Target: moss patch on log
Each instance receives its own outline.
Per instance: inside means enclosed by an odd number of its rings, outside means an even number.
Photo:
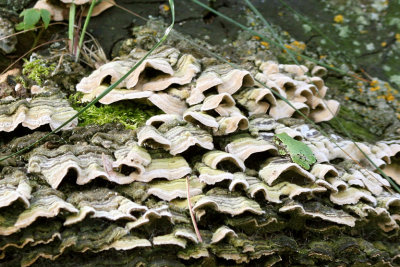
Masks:
[[[160,112],[157,108],[151,107],[147,105],[137,103],[133,103],[128,101],[120,101],[120,102],[107,105],[100,105],[102,104],[92,106],[82,114],[79,117],[79,126],[84,126],[92,124],[102,125],[114,122],[123,124],[126,128],[131,129],[136,129],[139,125],[143,124],[146,120],[155,115],[160,114]],[[79,100],[83,94],[77,93],[70,96],[69,100],[71,104],[75,110],[80,111],[86,104],[82,104]]]

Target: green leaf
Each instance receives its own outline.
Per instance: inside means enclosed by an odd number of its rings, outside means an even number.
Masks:
[[[32,9],[27,9],[22,12],[21,14],[24,13],[24,21],[23,21],[25,30],[26,29],[30,29],[34,27],[40,19],[40,11],[37,9],[36,9],[30,8]]]
[[[40,9],[40,13],[44,26],[44,27],[46,30],[50,22],[51,16],[50,12],[48,10],[44,9]]]
[[[20,14],[19,17],[23,17],[25,14],[27,10],[28,9],[24,9]]]
[[[25,26],[23,22],[21,22],[16,25],[15,26],[16,30],[24,30],[24,26]]]

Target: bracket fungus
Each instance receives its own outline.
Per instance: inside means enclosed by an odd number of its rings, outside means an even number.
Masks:
[[[11,132],[16,129],[18,125],[22,124],[22,126],[31,129],[35,129],[43,125],[48,124],[50,125],[51,129],[55,129],[77,113],[69,104],[68,102],[59,95],[55,94],[50,96],[40,96],[30,99],[26,99],[6,101],[2,100],[0,103],[0,132]],[[77,119],[66,125],[66,129],[70,129],[78,125]]]
[[[362,168],[348,161],[348,154],[359,161],[363,158],[352,142],[333,134],[327,138],[312,126],[295,118],[294,110],[283,100],[275,98],[272,89],[288,98],[291,103],[317,122],[329,120],[339,109],[337,101],[323,99],[328,89],[321,78],[327,71],[321,67],[314,67],[310,74],[305,66],[286,65],[271,61],[256,63],[252,71],[221,65],[169,46],[159,48],[123,82],[100,102],[106,105],[123,99],[127,105],[138,101],[151,103],[165,113],[153,116],[134,132],[115,125],[75,127],[78,121],[72,122],[55,145],[40,145],[0,170],[0,265],[58,265],[68,262],[72,265],[114,264],[147,266],[170,265],[207,265],[264,264],[271,266],[281,261],[299,265],[329,265],[333,259],[337,265],[378,265],[383,262],[395,267],[399,256],[400,195],[387,190],[391,186],[370,164],[364,164]],[[53,129],[76,113],[62,97],[38,95],[31,99],[0,100],[0,131],[13,132],[19,124],[32,129],[48,123]],[[144,51],[136,48],[129,55],[103,65],[81,80],[76,89],[84,94],[83,101],[90,101],[125,73],[137,62]],[[390,172],[393,163],[399,164],[400,140],[386,140],[375,144],[357,143],[374,161]],[[283,148],[276,143],[276,136],[286,135],[314,156],[308,165],[300,165],[292,158],[279,152]],[[4,143],[1,154],[16,150],[15,140]],[[254,77],[265,82],[268,88],[256,82]],[[360,256],[347,252],[355,249]],[[333,146],[332,139],[341,147]]]

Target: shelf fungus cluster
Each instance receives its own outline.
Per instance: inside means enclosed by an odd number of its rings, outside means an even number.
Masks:
[[[327,89],[321,77],[326,70],[318,66],[310,71],[304,66],[282,65],[272,62],[260,62],[254,72],[211,63],[169,47],[162,47],[100,102],[106,104],[124,100],[147,102],[160,108],[165,114],[153,116],[142,126],[135,131],[123,129],[121,125],[111,124],[76,127],[35,148],[2,168],[0,183],[0,263],[5,265],[40,266],[116,265],[143,266],[226,265],[261,264],[268,267],[275,264],[312,265],[400,266],[399,234],[400,212],[400,196],[356,148],[354,143],[333,134],[328,137],[296,117],[294,111],[274,93],[283,96],[310,118],[318,122],[331,119],[338,109],[338,102],[331,100],[323,101]],[[122,77],[143,55],[143,51],[135,50],[127,57],[107,63],[82,80],[77,86],[85,102],[94,99],[110,84]],[[1,131],[11,131],[19,124],[32,128],[31,115],[35,107],[43,107],[36,111],[46,119],[61,115],[68,110],[62,103],[36,98],[30,101],[11,102],[2,107],[2,120],[13,122],[2,126]],[[379,167],[393,166],[400,151],[400,140],[391,140],[374,144],[356,143]],[[3,145],[11,151],[15,143],[23,143],[34,137],[33,133]],[[192,212],[197,223],[198,233],[193,225]],[[62,119],[53,119],[54,126]]]
[[[20,125],[21,125],[30,129],[36,129],[43,125],[49,125],[51,129],[55,129],[77,113],[70,105],[66,99],[65,100],[61,94],[51,94],[47,95],[39,95],[32,98],[21,99],[17,99],[10,97],[9,98],[0,100],[0,132],[12,132]],[[77,119],[66,125],[66,129],[70,129],[78,125],[78,121]]]

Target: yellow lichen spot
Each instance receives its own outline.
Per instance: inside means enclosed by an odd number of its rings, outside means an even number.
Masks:
[[[357,84],[360,88],[361,87],[363,86],[363,82],[362,81],[358,81]]]
[[[162,7],[164,11],[169,11],[170,9],[171,8],[167,5],[165,3]]]
[[[287,36],[291,35],[286,31],[284,31],[283,34]]]
[[[400,33],[396,33],[395,36],[397,42],[400,42]]]
[[[328,56],[326,55],[320,55],[319,57],[320,59],[324,59]]]
[[[256,23],[255,22],[251,22],[250,25],[254,27],[255,25],[256,27]]]
[[[283,53],[287,53],[286,49],[283,49]]]
[[[283,45],[288,49],[293,50],[298,52],[302,52],[306,47],[305,43],[297,41],[293,41],[290,45],[288,44]]]
[[[253,37],[252,35],[252,39],[259,40],[260,40],[260,37],[256,35],[254,35]]]
[[[329,64],[330,67],[334,67],[334,65],[333,64]]]
[[[392,101],[396,99],[395,98],[391,93],[388,93],[386,96],[386,100],[388,101]]]
[[[387,42],[382,42],[381,45],[382,47],[386,47],[387,46]]]
[[[397,113],[396,115],[399,120],[400,118],[400,113]]]
[[[371,86],[376,86],[378,83],[378,81],[376,80],[372,80],[370,83]]]
[[[269,49],[269,43],[264,41],[263,41],[259,43],[267,49]]]
[[[385,96],[384,95],[381,95],[377,96],[377,99],[385,99]]]
[[[380,86],[374,86],[376,87],[371,87],[370,90],[372,91],[376,91],[380,90]]]
[[[293,49],[292,48],[289,44],[285,44],[284,46],[289,49]]]
[[[294,41],[290,44],[293,46],[300,49],[300,50],[304,50],[306,48],[306,44],[302,42],[296,41]]]
[[[297,57],[297,61],[298,59],[299,61],[303,58],[302,57],[298,55]]]
[[[346,101],[350,99],[348,98],[350,97],[346,96],[344,98]]]
[[[340,15],[336,15],[333,20],[335,21],[333,22],[339,23],[343,23],[344,19],[344,17],[343,16],[339,14]]]
[[[279,12],[278,13],[279,16],[283,16],[285,14],[282,12],[283,11]]]
[[[358,89],[360,93],[363,93],[363,88],[359,87]]]
[[[366,30],[361,30],[359,31],[361,34],[365,34],[369,32]]]

